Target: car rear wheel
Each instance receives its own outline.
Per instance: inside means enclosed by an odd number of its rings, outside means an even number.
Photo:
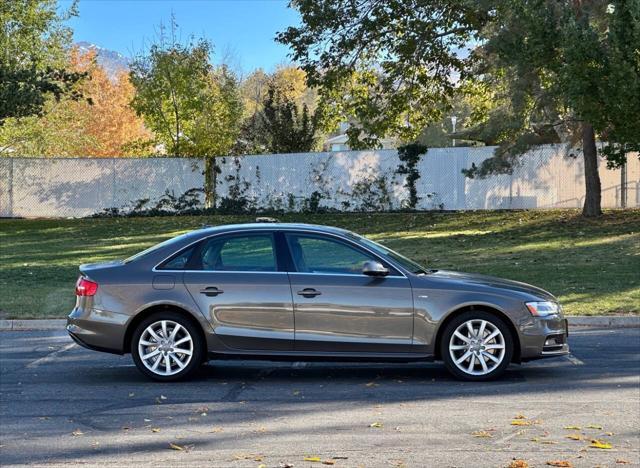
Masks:
[[[160,381],[173,381],[187,378],[203,361],[203,344],[201,336],[193,322],[182,315],[174,312],[161,312],[152,315],[143,321],[136,327],[131,344],[131,351],[134,362],[139,370],[148,377]]]
[[[504,321],[491,313],[483,311],[470,311],[462,314],[452,320],[446,327],[442,336],[440,352],[447,369],[458,379],[473,381],[491,380],[501,375],[512,360],[514,347],[513,338],[511,331]]]

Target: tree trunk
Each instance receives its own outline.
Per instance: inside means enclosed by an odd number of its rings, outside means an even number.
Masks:
[[[217,167],[214,157],[205,157],[205,185],[204,189],[205,195],[205,208],[210,209],[215,209],[216,205],[217,174]]]
[[[598,169],[598,161],[594,130],[592,124],[584,123],[582,130],[582,139],[584,162],[585,186],[585,198],[582,215],[586,217],[593,217],[602,215],[601,206],[601,184]]]

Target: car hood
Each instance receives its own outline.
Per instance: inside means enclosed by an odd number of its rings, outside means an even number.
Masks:
[[[437,270],[430,273],[426,278],[437,280],[448,281],[460,285],[467,285],[470,287],[478,287],[505,290],[526,294],[543,300],[558,301],[551,293],[538,287],[521,282],[480,274],[443,270]]]

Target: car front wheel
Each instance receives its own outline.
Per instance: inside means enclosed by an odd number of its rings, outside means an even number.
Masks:
[[[131,347],[132,357],[138,369],[147,376],[157,381],[173,381],[182,379],[190,375],[202,363],[203,347],[202,340],[195,325],[189,320],[180,314],[173,312],[161,312],[150,316],[139,324],[134,332]]]
[[[455,377],[462,380],[479,381],[493,379],[501,375],[512,360],[514,347],[512,333],[504,321],[491,313],[483,311],[470,311],[462,314],[452,320],[446,327],[442,336],[440,352],[446,367]]]

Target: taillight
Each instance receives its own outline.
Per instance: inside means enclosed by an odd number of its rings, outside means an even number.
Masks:
[[[77,296],[94,296],[96,293],[98,288],[98,284],[83,277],[79,277],[76,284],[76,288],[75,292]]]

